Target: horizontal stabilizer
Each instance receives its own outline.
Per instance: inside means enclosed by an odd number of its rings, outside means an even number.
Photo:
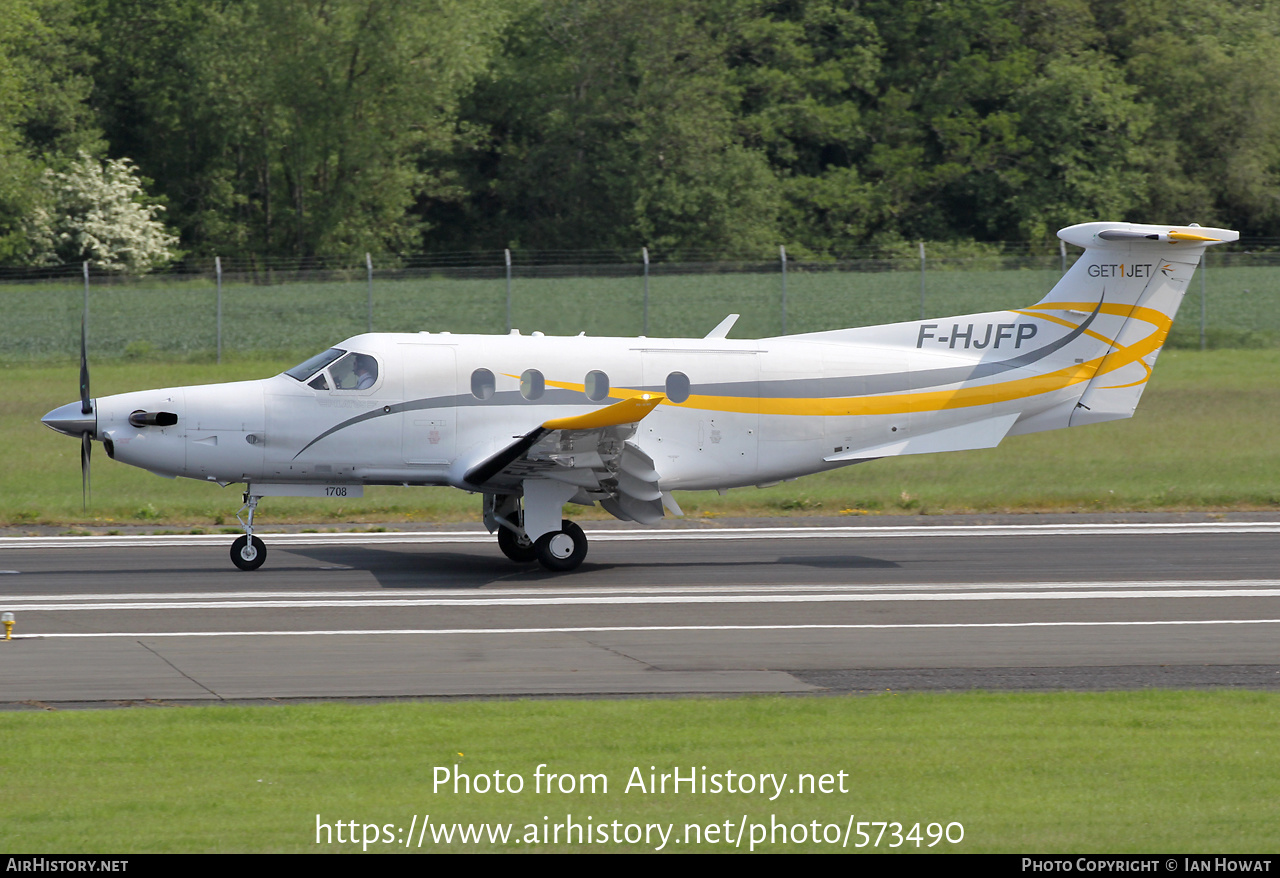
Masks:
[[[1079,224],[1060,230],[1057,235],[1068,243],[1085,248],[1126,248],[1132,245],[1167,245],[1155,251],[1170,256],[1191,246],[1201,247],[1237,241],[1240,233],[1233,230],[1195,226],[1176,226],[1112,222],[1093,222]]]
[[[824,458],[828,462],[848,461],[906,455],[997,447],[1019,417],[1018,412],[967,424],[959,425],[930,432],[875,446],[853,449]]]

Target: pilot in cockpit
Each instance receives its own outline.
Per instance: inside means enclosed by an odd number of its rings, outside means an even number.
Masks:
[[[357,380],[356,389],[363,390],[372,387],[377,378],[377,364],[375,359],[369,355],[357,354],[355,358],[355,365],[354,370]]]

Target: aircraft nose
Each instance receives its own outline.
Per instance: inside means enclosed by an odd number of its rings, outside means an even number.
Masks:
[[[97,422],[97,416],[96,411],[86,414],[82,413],[82,406],[80,402],[74,402],[52,410],[41,419],[42,423],[54,430],[72,436],[80,436],[86,432],[92,434],[96,432]]]

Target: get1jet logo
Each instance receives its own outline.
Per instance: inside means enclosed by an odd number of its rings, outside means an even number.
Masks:
[[[1148,263],[1140,264],[1103,264],[1095,263],[1088,266],[1088,274],[1095,278],[1148,278],[1152,276],[1153,264]]]

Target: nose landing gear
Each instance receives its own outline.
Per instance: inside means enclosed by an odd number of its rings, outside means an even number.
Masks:
[[[253,535],[253,518],[261,496],[245,493],[244,504],[236,514],[237,519],[245,530],[245,535],[238,538],[232,544],[230,554],[233,564],[242,571],[250,571],[258,569],[266,560],[266,547],[261,539]],[[247,509],[248,511],[247,521],[240,516]]]

